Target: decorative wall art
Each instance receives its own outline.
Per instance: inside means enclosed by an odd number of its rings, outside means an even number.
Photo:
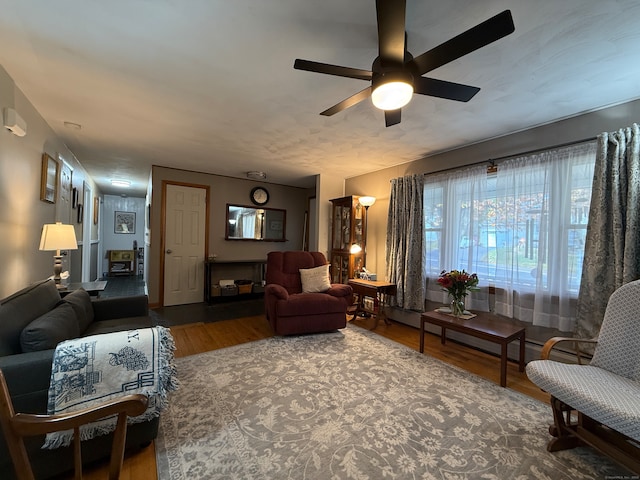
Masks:
[[[78,192],[77,188],[74,187],[72,190],[72,208],[75,209],[77,208],[78,204]]]
[[[83,206],[82,204],[78,204],[77,209],[77,223],[82,223],[83,221]]]
[[[115,213],[114,232],[117,234],[135,234],[136,214],[135,212],[126,212],[116,211]]]
[[[98,225],[99,211],[99,199],[98,197],[94,197],[93,220],[94,225]]]
[[[51,204],[56,202],[58,184],[59,172],[59,165],[57,161],[46,153],[43,153],[42,158],[41,187],[41,194],[40,199]]]

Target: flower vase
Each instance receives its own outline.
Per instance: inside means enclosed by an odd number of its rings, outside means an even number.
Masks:
[[[450,306],[451,314],[456,317],[460,317],[464,315],[465,310],[465,306],[464,297],[453,297],[452,295],[452,300]]]

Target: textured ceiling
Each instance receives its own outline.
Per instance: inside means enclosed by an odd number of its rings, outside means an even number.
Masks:
[[[368,69],[377,54],[375,1],[225,0],[0,0],[0,62],[38,111],[74,153],[105,193],[116,193],[108,183],[111,178],[130,178],[134,183],[131,195],[144,195],[151,164],[240,177],[250,170],[265,170],[268,182],[310,187],[317,173],[348,177],[411,161],[435,153],[640,97],[640,3],[636,0],[482,0],[407,0],[408,50],[416,56],[506,9],[512,9],[516,33],[429,73],[432,77],[480,87],[482,91],[467,104],[417,95],[404,110],[401,124],[385,129],[383,113],[366,101],[332,117],[321,117],[318,113],[367,86],[366,82],[293,70],[295,58]],[[64,127],[64,121],[82,125],[81,131]]]

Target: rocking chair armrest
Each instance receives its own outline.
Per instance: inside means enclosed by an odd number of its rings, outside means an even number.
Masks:
[[[40,435],[53,432],[73,429],[82,425],[115,415],[139,416],[146,411],[148,404],[148,397],[141,394],[132,394],[105,402],[99,405],[64,414],[50,415],[16,413],[11,420],[12,426],[19,435],[24,436]]]
[[[577,349],[577,344],[582,343],[587,343],[594,344],[598,342],[598,338],[588,339],[577,338],[567,337],[553,337],[545,342],[541,351],[541,360],[548,360],[552,350],[557,344],[564,342],[572,342],[576,344],[576,350],[576,354],[578,359],[578,363],[582,362],[581,361],[580,351],[578,347]]]

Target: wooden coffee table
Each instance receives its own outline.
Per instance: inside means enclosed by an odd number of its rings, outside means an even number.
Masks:
[[[427,311],[421,315],[420,338],[420,353],[424,353],[424,346],[425,324],[429,323],[441,327],[441,342],[444,346],[446,339],[446,329],[452,330],[501,345],[501,360],[500,383],[502,387],[506,387],[507,367],[507,347],[510,342],[519,339],[520,343],[519,350],[519,371],[523,373],[525,365],[525,328],[514,324],[505,319],[501,319],[495,314],[480,312],[473,318],[466,320],[435,311]]]

